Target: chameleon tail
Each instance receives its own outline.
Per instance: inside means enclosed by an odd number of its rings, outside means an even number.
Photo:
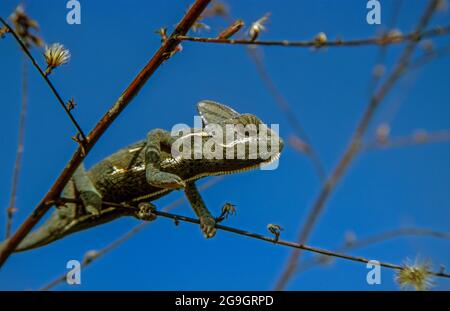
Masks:
[[[40,247],[50,243],[63,237],[65,235],[61,234],[74,218],[76,210],[76,204],[69,203],[64,206],[58,207],[50,216],[39,228],[27,235],[23,241],[16,247],[15,252],[20,252]],[[62,197],[75,198],[75,189],[72,181],[70,181],[64,189]],[[2,251],[4,246],[8,240],[6,240],[0,244],[0,251]]]

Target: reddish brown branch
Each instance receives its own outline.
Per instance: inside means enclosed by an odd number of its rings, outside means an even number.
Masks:
[[[405,48],[390,76],[386,79],[377,92],[374,93],[360,120],[347,148],[343,154],[336,167],[328,177],[319,193],[305,222],[299,233],[297,241],[301,244],[305,244],[309,237],[331,194],[360,149],[361,145],[361,141],[368,128],[370,122],[381,102],[392,88],[408,66],[411,57],[417,45],[418,40],[412,40]],[[298,249],[292,252],[284,269],[275,286],[275,290],[282,290],[294,274],[296,270],[301,251]],[[428,24],[438,3],[438,0],[431,0],[420,20],[413,33],[416,38]]]
[[[57,198],[69,180],[76,169],[81,163],[85,156],[117,117],[138,93],[150,77],[158,68],[172,53],[181,41],[176,37],[180,35],[185,35],[201,14],[211,0],[197,0],[191,7],[178,24],[172,34],[161,46],[141,71],[134,79],[122,94],[117,101],[106,113],[89,134],[84,149],[80,145],[53,185],[31,214],[20,227],[14,235],[7,242],[0,255],[0,267],[2,266],[17,246],[52,206],[48,203]]]
[[[382,45],[397,44],[414,41],[418,41],[424,38],[429,38],[450,33],[450,25],[445,25],[447,26],[434,28],[423,32],[414,32],[403,35],[399,34],[390,34],[374,37],[361,39],[347,40],[342,40],[340,39],[322,42],[318,42],[317,40],[303,41],[290,41],[286,40],[276,41],[254,41],[243,39],[232,39],[210,38],[183,36],[177,37],[182,41],[187,41],[203,43],[225,44],[234,45],[252,45],[269,46],[292,47],[305,47],[303,48],[314,47],[318,48],[323,47],[349,47],[373,45]]]

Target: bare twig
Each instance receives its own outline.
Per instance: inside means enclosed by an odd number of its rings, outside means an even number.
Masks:
[[[338,247],[335,251],[342,252],[347,252],[351,250],[357,249],[380,243],[391,239],[408,236],[412,236],[431,237],[450,240],[450,233],[437,231],[432,229],[420,228],[410,227],[412,228],[403,228],[395,229],[388,231],[380,233],[364,238],[357,240],[351,244],[344,242],[342,246]],[[299,271],[304,271],[315,266],[322,265],[324,257],[319,256],[305,262],[299,266]]]
[[[378,149],[383,149],[405,147],[434,143],[450,142],[450,130],[443,130],[432,132],[428,132],[423,130],[419,130],[411,135],[397,137],[391,138],[388,137],[384,139],[375,139],[371,142],[365,144],[362,148],[367,151]]]
[[[49,78],[41,68],[35,59],[31,54],[28,47],[26,45],[20,38],[19,36],[9,25],[1,16],[0,21],[9,31],[13,36],[22,49],[26,56],[29,58],[33,65],[45,81],[56,98],[76,128],[79,134],[82,138],[85,143],[86,141],[86,137],[80,126],[71,112],[67,107],[65,103],[59,94],[59,93]]]
[[[185,35],[211,0],[196,0],[196,1],[178,24],[171,35],[156,52],[150,60],[113,105],[96,125],[87,137],[87,142],[83,149],[80,145],[64,169],[50,189],[29,217],[25,221],[11,238],[7,242],[0,255],[0,266],[2,266],[17,246],[52,206],[47,203],[57,198],[85,156],[91,149],[106,130],[137,94],[147,81],[158,68],[172,53],[181,41],[176,37],[180,35]]]
[[[94,262],[114,249],[118,247],[152,223],[153,222],[142,222],[135,226],[121,237],[114,241],[109,244],[103,248],[97,251],[91,252],[91,256],[87,256],[89,252],[85,255],[82,263],[81,264],[81,268],[85,268]],[[40,289],[42,291],[47,291],[66,280],[66,274],[64,273]],[[211,179],[199,187],[199,191],[203,191],[213,186],[222,180],[224,176],[218,176]],[[163,208],[162,211],[168,212],[177,207],[181,205],[185,201],[185,197],[181,197]]]
[[[429,22],[438,3],[438,0],[431,0],[412,35],[416,40],[412,40],[405,48],[398,61],[394,69],[387,79],[382,84],[378,91],[374,93],[367,107],[362,116],[346,150],[343,154],[336,167],[326,180],[315,201],[303,227],[298,236],[298,240],[300,244],[305,244],[326,204],[329,197],[360,149],[362,138],[366,132],[370,122],[377,109],[384,98],[393,87],[407,67],[417,44],[417,35],[420,34]],[[300,250],[298,249],[292,252],[282,273],[275,286],[275,290],[282,290],[295,272],[300,254]]]
[[[376,62],[370,79],[368,84],[367,91],[369,97],[375,90],[384,72],[384,64],[386,59],[387,53],[387,47],[390,45],[380,45],[376,58]],[[394,6],[392,10],[392,13],[390,17],[387,25],[388,29],[382,32],[382,36],[384,37],[388,36],[390,31],[393,31],[399,17],[403,3],[403,0],[398,0],[394,2]]]
[[[21,105],[19,121],[18,139],[16,155],[13,173],[10,197],[9,204],[7,210],[7,217],[6,230],[5,237],[8,238],[10,236],[12,227],[14,213],[17,212],[16,202],[16,198],[17,190],[18,185],[22,159],[24,148],[24,139],[27,110],[28,92],[28,67],[24,57],[22,60],[22,82]]]
[[[216,224],[216,229],[256,239],[275,244],[303,250],[326,256],[362,263],[367,263],[372,260],[357,256],[353,256],[338,252],[287,241],[279,239],[279,234],[275,237],[271,237],[256,233],[254,233],[237,228]],[[83,260],[82,267],[83,268],[90,264],[93,260],[98,258],[108,252],[120,245],[145,227],[149,223],[142,223],[117,240],[113,242],[103,249],[99,251],[94,251]],[[195,224],[200,224],[200,220],[167,212],[170,206],[163,211],[156,211],[154,212],[157,216],[171,219],[178,222],[185,222]],[[138,210],[138,208],[133,206],[120,204],[121,203],[103,202],[104,206],[127,209],[133,209]],[[48,290],[57,285],[65,280],[65,274],[64,274],[42,288],[41,290]],[[379,262],[380,266],[391,269],[398,270],[403,270],[403,266],[385,262]],[[442,271],[436,272],[429,271],[429,274],[437,277],[450,278],[450,275]],[[63,202],[79,202],[78,200],[70,199],[62,199]],[[171,205],[171,208],[175,207],[176,201]]]
[[[450,33],[450,25],[438,27],[425,31],[417,32],[416,31],[404,35],[398,34],[387,35],[361,39],[347,40],[338,39],[319,43],[317,40],[303,41],[290,41],[286,40],[276,41],[254,41],[243,39],[227,39],[179,36],[177,38],[182,41],[187,41],[205,43],[225,44],[236,45],[252,45],[269,46],[292,47],[313,47],[317,48],[324,47],[349,47],[373,45],[379,45],[398,44],[406,42],[413,42],[421,40],[424,38],[429,38]]]

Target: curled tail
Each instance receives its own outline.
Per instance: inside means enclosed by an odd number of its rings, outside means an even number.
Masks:
[[[20,252],[40,247],[50,243],[63,237],[65,235],[62,234],[70,223],[74,219],[76,211],[76,204],[68,203],[65,207],[60,207],[52,212],[49,218],[37,229],[28,234],[20,244],[16,248],[14,252]],[[73,182],[71,180],[64,189],[62,195],[69,198],[75,198],[75,190]],[[2,251],[4,246],[8,241],[7,239],[0,244],[0,251]]]
[[[64,227],[68,224],[67,220],[61,218],[57,210],[52,213],[52,214],[46,222],[36,230],[27,235],[23,241],[17,246],[14,252],[19,252],[28,250],[40,247],[50,243],[63,237],[60,233],[63,231]],[[3,241],[5,242],[0,243],[0,250],[1,252],[8,240]]]

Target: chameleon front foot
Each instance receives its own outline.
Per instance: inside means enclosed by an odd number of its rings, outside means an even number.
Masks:
[[[200,217],[200,227],[206,239],[211,238],[215,236],[217,230],[215,229],[216,222],[213,217],[209,216],[204,216]]]
[[[147,221],[151,221],[156,219],[158,215],[155,214],[156,208],[153,204],[144,202],[138,205],[138,209],[135,214],[135,217],[141,220]]]
[[[235,205],[234,205],[230,203],[225,203],[223,207],[222,208],[221,214],[220,216],[216,218],[216,223],[219,223],[228,218],[229,215],[234,215],[236,214],[236,210]]]

